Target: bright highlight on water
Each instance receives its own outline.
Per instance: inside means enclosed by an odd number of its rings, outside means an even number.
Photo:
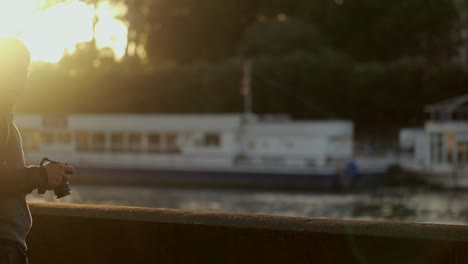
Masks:
[[[61,60],[65,54],[73,54],[76,50],[77,44],[94,40],[98,50],[110,49],[113,53],[114,59],[118,60],[123,58],[126,52],[127,46],[128,25],[123,18],[128,11],[125,5],[108,1],[100,1],[95,5],[76,0],[61,1],[39,0],[0,0],[0,37],[17,37],[27,45],[31,52],[32,60],[42,62],[55,63]]]

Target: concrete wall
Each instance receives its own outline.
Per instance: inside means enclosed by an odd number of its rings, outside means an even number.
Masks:
[[[365,263],[468,263],[468,226],[437,225],[381,222],[314,219],[183,211],[175,210],[115,207],[44,204],[32,204],[31,208],[34,220],[34,225],[28,238],[30,264],[47,263],[191,263],[225,263],[229,264],[252,263],[258,264],[265,263]]]

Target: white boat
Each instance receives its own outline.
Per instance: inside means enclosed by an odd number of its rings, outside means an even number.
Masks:
[[[401,168],[418,176],[432,183],[438,184],[447,187],[468,188],[468,124],[467,120],[468,116],[468,95],[458,97],[425,107],[428,118],[423,128],[407,128],[400,131],[399,139],[401,152],[399,162]]]
[[[36,115],[16,115],[15,121],[21,131],[26,160],[30,164],[37,164],[43,156],[62,161],[66,161],[76,167],[78,174],[74,178],[74,182],[93,183],[143,183],[206,185],[281,186],[321,188],[330,188],[351,183],[350,175],[344,173],[346,164],[354,160],[356,178],[369,180],[370,178],[381,179],[390,164],[370,159],[360,159],[353,156],[353,123],[349,121],[292,121],[286,116],[263,116],[239,114],[195,115],[181,115],[91,114],[89,115],[54,115],[50,116]]]

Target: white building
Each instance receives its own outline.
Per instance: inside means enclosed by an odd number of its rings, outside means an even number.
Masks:
[[[460,97],[452,99],[428,106],[425,109],[429,119],[425,123],[424,128],[416,129],[403,129],[400,133],[400,144],[402,151],[400,163],[403,168],[420,174],[433,182],[447,186],[468,187],[468,172],[467,168],[468,160],[468,124],[467,120],[468,116],[468,94]]]

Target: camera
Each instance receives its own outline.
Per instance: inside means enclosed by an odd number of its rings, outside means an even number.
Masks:
[[[58,187],[53,190],[55,195],[57,199],[59,199],[63,197],[67,196],[71,194],[71,188],[68,181],[63,181]]]
[[[53,190],[56,197],[58,199],[62,198],[71,194],[71,188],[68,181],[62,181],[62,182],[58,187]],[[51,160],[46,157],[44,158],[43,158],[40,164],[40,166],[43,166],[46,162],[53,163],[61,163],[56,161]],[[65,163],[64,163],[65,165],[67,164]]]

